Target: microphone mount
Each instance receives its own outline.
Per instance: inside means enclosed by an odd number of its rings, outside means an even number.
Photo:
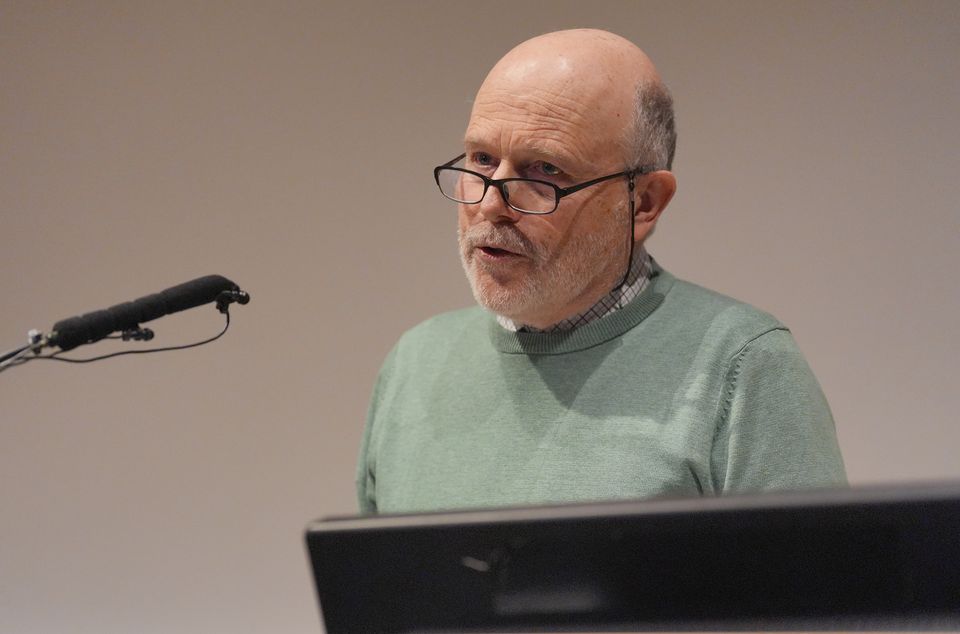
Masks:
[[[133,340],[140,341],[149,341],[153,339],[155,334],[154,331],[148,328],[143,328],[138,326],[137,328],[129,329],[124,330],[121,335],[121,339],[124,341],[129,341]]]
[[[223,314],[227,314],[230,304],[235,303],[242,305],[246,305],[250,300],[249,294],[241,290],[237,289],[235,290],[226,290],[219,293],[216,299],[216,307],[219,312]]]

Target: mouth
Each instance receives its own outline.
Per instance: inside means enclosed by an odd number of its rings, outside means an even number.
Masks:
[[[513,258],[518,258],[523,257],[521,254],[504,249],[492,246],[481,246],[476,248],[484,257],[496,260],[503,260]]]

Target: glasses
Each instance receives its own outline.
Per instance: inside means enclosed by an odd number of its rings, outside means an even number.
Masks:
[[[473,171],[453,166],[466,157],[464,153],[446,163],[434,168],[434,176],[442,194],[449,199],[464,204],[475,204],[481,201],[490,187],[496,188],[508,206],[520,213],[542,215],[553,213],[557,208],[562,198],[593,185],[625,175],[632,180],[633,176],[653,171],[652,167],[647,166],[604,176],[564,188],[549,182],[535,179],[517,178],[492,179]]]

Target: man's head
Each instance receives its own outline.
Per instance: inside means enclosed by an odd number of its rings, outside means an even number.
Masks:
[[[459,229],[461,256],[477,300],[489,309],[528,325],[543,328],[590,307],[614,286],[627,268],[631,242],[643,242],[675,191],[676,182],[669,170],[675,142],[671,101],[651,61],[639,48],[617,35],[597,30],[574,30],[546,34],[519,44],[495,65],[478,91],[465,136],[465,168],[495,179],[518,177],[545,180],[563,188],[606,175],[636,168],[650,168],[652,173],[638,174],[631,194],[626,176],[608,180],[562,198],[554,214],[524,215],[508,206],[496,188],[489,189],[480,203],[459,205]],[[635,212],[632,223],[629,212],[632,194]]]

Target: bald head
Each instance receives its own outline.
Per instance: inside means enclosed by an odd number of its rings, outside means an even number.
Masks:
[[[633,43],[613,33],[592,29],[574,29],[544,34],[523,42],[507,53],[491,70],[478,92],[474,110],[505,104],[512,98],[524,99],[529,109],[552,110],[572,125],[583,129],[597,142],[598,150],[608,152],[611,146],[616,146],[624,162],[635,168],[641,163],[657,162],[659,168],[667,168],[672,158],[672,141],[668,141],[669,148],[659,148],[661,156],[654,157],[641,146],[652,145],[639,136],[649,137],[651,132],[643,121],[650,113],[642,112],[646,108],[666,105],[672,134],[672,103],[657,71],[649,57]],[[662,113],[657,113],[656,118],[663,119]]]
[[[546,73],[545,78],[565,76],[571,80],[588,81],[595,85],[604,85],[619,90],[619,85],[625,83],[634,85],[643,80],[660,81],[659,76],[653,64],[643,51],[631,42],[613,33],[592,29],[576,29],[549,33],[535,37],[520,44],[507,53],[491,70],[487,80],[503,75],[530,80],[538,73]]]
[[[590,308],[630,271],[634,244],[644,242],[675,191],[677,181],[669,171],[669,136],[654,132],[673,129],[670,100],[651,61],[637,46],[614,34],[595,30],[573,30],[547,34],[528,40],[507,53],[489,73],[477,94],[464,140],[464,155],[458,159],[445,195],[458,201],[461,258],[478,302],[502,316],[541,329]],[[651,102],[650,94],[665,96]]]

